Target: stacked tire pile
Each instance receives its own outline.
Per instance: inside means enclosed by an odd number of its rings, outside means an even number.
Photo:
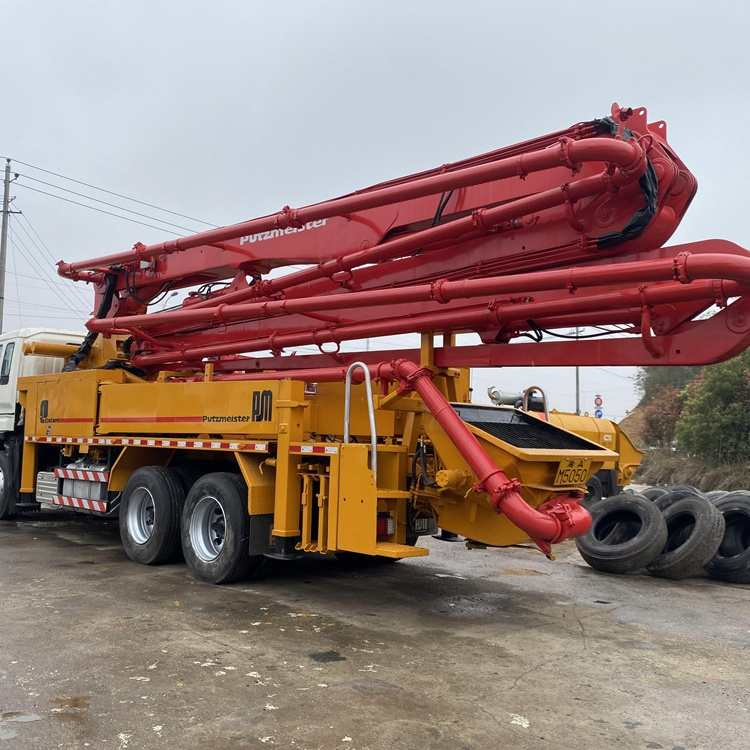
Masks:
[[[581,556],[592,567],[603,572],[625,574],[644,569],[655,576],[676,580],[695,575],[704,570],[713,578],[735,583],[750,583],[750,491],[700,493],[696,488],[683,485],[675,485],[667,488],[652,487],[640,493],[626,492],[598,501],[589,507],[593,520],[591,531],[575,541]]]

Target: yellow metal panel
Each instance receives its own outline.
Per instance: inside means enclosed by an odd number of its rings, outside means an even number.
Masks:
[[[585,462],[590,473],[598,471],[604,462],[617,456],[611,452],[592,446],[592,450],[545,449],[517,447],[503,441],[471,425],[467,426],[494,462],[510,477],[521,481],[521,495],[530,506],[534,507],[559,494],[581,488],[580,475],[576,474],[572,484],[555,486],[554,481],[559,475],[561,464]],[[528,536],[504,516],[496,514],[491,507],[486,493],[463,493],[446,488],[432,493],[430,502],[437,513],[439,527],[489,545],[506,546],[527,540]],[[452,470],[468,472],[474,482],[476,478],[470,467],[434,417],[426,413],[423,418],[424,430],[431,440],[443,466]]]
[[[329,547],[335,548],[338,537],[338,522],[339,516],[338,511],[340,495],[339,489],[340,483],[340,477],[341,455],[339,450],[337,453],[330,456],[330,467],[328,488],[329,510],[327,517],[327,538]]]
[[[37,444],[24,441],[22,453],[21,484],[19,491],[23,493],[34,493],[36,488],[37,462],[38,455]]]
[[[376,553],[378,556],[396,559],[411,557],[424,556],[428,555],[430,551],[426,548],[385,542],[380,542],[376,544]]]
[[[86,370],[74,372],[35,376],[19,379],[19,391],[27,392],[24,398],[26,411],[25,435],[40,436],[92,437],[95,433],[97,414],[99,388],[101,383],[124,384],[129,377],[123,370]],[[134,387],[131,385],[120,385],[115,387]]]
[[[340,446],[341,460],[338,493],[338,533],[336,547],[341,550],[351,551],[372,555],[376,554],[377,514],[377,493],[372,473],[368,465],[369,449],[368,445],[349,444]]]
[[[317,383],[317,394],[307,397],[311,404],[311,417],[308,429],[321,435],[342,435],[344,431],[345,384],[341,383]],[[370,431],[365,384],[352,385],[351,395],[350,432],[353,435],[369,435]],[[394,412],[376,411],[375,416],[377,433],[382,437],[395,435],[395,426],[396,416]]]
[[[472,425],[466,425],[496,464],[511,478],[517,478],[524,485],[541,487],[545,486],[559,493],[567,489],[576,489],[580,484],[555,487],[554,483],[561,461],[571,459],[590,460],[590,474],[601,469],[604,462],[616,459],[617,455],[611,451],[592,446],[592,450],[584,449],[557,449],[523,448],[515,446],[494,437]],[[432,415],[424,415],[423,420],[425,431],[432,441],[444,465],[453,469],[471,470],[458,450]]]
[[[263,464],[265,456],[242,453],[237,452],[235,456],[243,476],[248,486],[248,511],[249,515],[264,514],[270,514],[274,512],[274,500],[276,471],[271,467]]]
[[[273,535],[286,538],[296,537],[301,534],[300,523],[301,501],[301,481],[297,468],[301,461],[301,455],[290,453],[290,444],[302,442],[304,431],[304,384],[300,381],[283,380],[279,382],[281,402],[277,408],[278,432],[276,483],[274,505],[274,522]]]
[[[110,471],[109,491],[122,491],[130,476],[136,469],[146,466],[167,466],[170,462],[175,451],[171,449],[167,449],[152,447],[125,446]]]
[[[99,434],[158,434],[197,435],[201,434],[238,435],[266,439],[275,436],[277,430],[276,405],[279,398],[280,383],[274,381],[252,382],[196,382],[138,383],[121,386],[102,386],[101,394]]]
[[[486,493],[473,493],[459,502],[440,504],[435,504],[438,515],[437,523],[442,528],[474,540],[493,546],[508,546],[529,540],[528,535],[516,526],[504,515],[497,515],[491,507]]]

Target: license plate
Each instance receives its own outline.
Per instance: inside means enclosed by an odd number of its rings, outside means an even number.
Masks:
[[[555,485],[583,485],[585,484],[589,474],[591,463],[591,459],[565,459],[560,462],[554,482]]]

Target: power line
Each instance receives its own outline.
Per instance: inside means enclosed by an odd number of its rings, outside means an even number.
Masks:
[[[39,235],[31,224],[27,217],[21,211],[20,215],[39,241],[39,245],[29,233],[23,225],[19,224],[19,227],[25,234],[37,250],[40,250],[40,245],[44,252],[50,260],[52,265],[50,269],[56,267],[57,261],[44,243]],[[91,304],[78,286],[72,286],[68,284],[63,284],[62,287],[76,294],[87,306]],[[56,278],[54,283],[58,283]]]
[[[40,272],[40,280],[44,282],[58,299],[67,303],[66,305],[69,310],[77,314],[81,314],[80,310],[71,306],[71,299],[60,299],[58,292],[45,276],[44,268],[39,266],[38,262],[29,249],[15,231],[11,230],[10,236],[14,246],[26,260],[35,265],[36,269]],[[20,246],[25,249],[28,255],[21,251]],[[88,319],[88,312],[83,315]]]
[[[219,226],[193,217],[185,215],[136,199],[102,188],[92,185],[88,183],[65,176],[24,162],[13,158],[12,161],[19,164],[62,179],[114,196],[125,200],[152,208],[162,212],[170,214],[215,228]]]
[[[62,280],[48,279],[48,283],[61,289],[70,291],[72,289],[79,291],[76,287],[71,287],[70,284]],[[26,279],[41,281],[39,274],[33,275],[9,270],[6,275]],[[28,285],[20,284],[26,288],[38,288],[38,285]],[[91,303],[87,300],[85,300],[87,306]],[[84,301],[83,296],[81,301]]]
[[[39,317],[45,319],[47,326],[49,323],[47,317],[42,315],[34,316],[33,314],[27,313],[23,315],[19,312],[14,312],[6,311],[6,317],[11,317],[18,318],[21,324],[13,327],[24,327],[24,319],[28,320],[29,317]],[[66,320],[75,321],[79,323],[84,322],[80,316],[55,314],[55,321]]]
[[[24,189],[56,198],[60,200],[87,208],[94,211],[118,218],[137,224],[179,236],[178,232],[168,230],[163,227],[156,226],[114,213],[70,199],[31,187],[18,182],[18,186]]]
[[[64,188],[58,185],[34,178],[30,176],[21,173],[18,176],[79,197],[129,213],[174,227],[184,230],[191,233],[196,233],[195,229],[186,227],[170,222],[164,221],[157,217],[152,216],[129,209],[122,206],[98,199],[91,196]],[[23,182],[15,184],[23,186]]]
[[[35,256],[34,261],[38,270],[42,270],[49,278],[47,280],[48,286],[51,283],[68,293],[76,294],[80,301],[88,307],[91,303],[77,286],[61,283],[59,279],[52,269],[56,266],[56,261],[49,250],[39,238],[42,247],[53,264],[49,267],[37,262],[37,258]],[[18,226],[23,232],[37,251],[39,251],[39,246],[23,225],[19,224]],[[26,217],[24,215],[24,219],[32,231],[38,236]]]
[[[9,301],[18,303],[20,306],[33,308],[55,310],[59,310],[59,307],[54,305],[48,305],[40,304],[35,302],[21,301],[19,298],[14,300],[9,300]],[[77,312],[74,310],[69,310],[72,312]],[[89,318],[88,314],[84,317]]]
[[[604,367],[600,367],[599,369],[604,372],[608,374],[628,381],[632,383],[633,381],[633,375],[628,376],[622,375]]]
[[[6,280],[8,275],[12,273],[15,278],[16,296],[18,301],[20,299],[20,292],[17,273],[16,274],[8,270],[6,265]],[[17,302],[19,322],[23,325],[23,319],[21,314],[20,303],[21,302]],[[13,253],[11,256],[14,270],[16,267],[17,260]]]

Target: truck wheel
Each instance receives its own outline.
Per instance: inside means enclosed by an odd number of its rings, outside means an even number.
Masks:
[[[671,504],[662,513],[667,526],[668,538],[664,548],[654,561],[647,566],[647,570],[653,575],[674,580],[678,580],[698,572],[715,554],[724,537],[725,523],[721,512],[705,498],[697,496],[686,497]]]
[[[119,514],[120,537],[126,553],[131,560],[143,564],[160,564],[174,559],[179,551],[180,545],[179,528],[181,512],[185,496],[182,487],[171,471],[165,468],[152,466],[137,469],[128,480],[123,491]]]
[[[601,481],[596,475],[592,475],[586,482],[586,492],[583,499],[583,503],[587,508],[603,499],[603,489]]]
[[[583,559],[592,567],[600,571],[619,574],[629,573],[647,566],[662,550],[667,540],[667,528],[660,510],[650,501],[639,495],[622,493],[596,503],[591,507],[592,526],[589,532],[576,540],[576,545]]]
[[[750,583],[750,493],[739,491],[730,493],[715,501],[715,506],[723,515],[725,522],[725,533],[717,553],[703,566],[711,577],[735,583]]]
[[[11,499],[12,487],[10,467],[8,456],[5,450],[0,450],[0,520],[8,519],[11,515]]]
[[[185,561],[195,577],[204,582],[216,584],[228,583],[257,573],[266,559],[261,555],[249,555],[250,519],[247,508],[247,487],[239,475],[228,473],[213,473],[201,477],[193,486],[187,496],[182,521],[182,544]]]

